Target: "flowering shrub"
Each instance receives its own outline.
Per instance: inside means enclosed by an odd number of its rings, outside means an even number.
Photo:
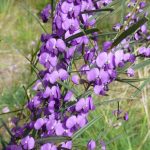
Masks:
[[[89,112],[95,109],[92,93],[99,95],[105,96],[109,88],[109,84],[116,80],[120,80],[119,70],[126,68],[124,72],[129,77],[134,77],[134,65],[138,57],[150,57],[150,49],[146,44],[150,37],[146,24],[147,18],[146,19],[147,14],[143,10],[146,6],[145,1],[132,0],[128,3],[128,7],[134,9],[125,16],[123,24],[117,23],[112,29],[117,32],[116,38],[111,41],[105,41],[103,44],[102,49],[99,48],[98,39],[99,34],[96,25],[98,15],[103,11],[114,11],[111,7],[113,0],[60,0],[56,7],[54,15],[50,5],[46,6],[41,13],[41,17],[44,23],[48,22],[48,21],[52,15],[52,34],[42,34],[41,39],[42,44],[38,56],[39,63],[44,66],[44,70],[39,72],[38,77],[39,78],[33,88],[36,92],[36,95],[27,103],[26,107],[30,113],[29,119],[22,125],[19,124],[19,119],[13,119],[15,126],[12,130],[12,137],[10,143],[7,148],[7,150],[20,150],[25,149],[29,150],[39,148],[43,150],[72,149],[72,138],[76,132],[88,124],[88,116]],[[88,150],[92,150],[96,149],[96,142],[93,140],[89,140],[87,147]],[[122,110],[116,110],[112,113],[119,118],[122,114]],[[138,43],[139,40],[143,42],[136,51],[132,45]],[[125,120],[129,120],[127,111],[121,118]],[[105,149],[105,143],[101,140],[102,149]],[[61,140],[58,143],[55,139]]]

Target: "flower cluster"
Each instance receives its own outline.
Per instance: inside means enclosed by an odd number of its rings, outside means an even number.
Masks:
[[[29,121],[22,126],[18,126],[18,120],[14,121],[16,125],[12,130],[13,136],[7,150],[20,150],[25,149],[29,150],[33,149],[38,145],[41,150],[56,150],[60,148],[72,149],[72,141],[63,142],[58,144],[52,142],[48,142],[44,144],[38,143],[37,138],[45,138],[55,136],[63,136],[70,137],[78,130],[86,125],[88,121],[87,119],[89,111],[96,109],[95,108],[92,96],[89,94],[83,96],[89,89],[91,86],[94,90],[95,94],[101,95],[105,95],[109,89],[108,85],[118,77],[118,68],[124,67],[126,63],[134,64],[136,57],[129,44],[132,38],[129,37],[125,39],[116,47],[112,47],[113,42],[109,41],[104,42],[102,50],[99,49],[97,39],[96,37],[97,33],[93,31],[91,39],[88,35],[84,34],[85,30],[94,29],[96,20],[93,16],[93,12],[92,11],[100,9],[111,3],[113,0],[101,0],[97,1],[89,0],[60,0],[56,7],[56,11],[53,20],[53,30],[52,34],[42,34],[41,39],[42,45],[38,54],[39,63],[44,66],[44,70],[40,71],[38,75],[39,79],[32,89],[36,91],[36,95],[28,102],[27,107],[30,112]],[[47,22],[50,15],[51,8],[48,4],[41,13],[41,15],[43,22]],[[134,40],[141,39],[143,34],[148,32],[143,25],[140,30],[135,33],[135,35]],[[91,140],[87,146],[89,150],[94,150],[96,146],[95,141]],[[127,75],[130,77],[134,75],[134,70],[130,67],[127,71]],[[113,27],[114,30],[119,31],[123,25],[118,24]],[[141,55],[150,56],[143,49],[138,51]],[[78,85],[83,90],[80,92],[76,91],[73,85]],[[141,13],[144,3],[140,3],[140,8],[139,10]],[[131,0],[129,7],[133,5]],[[129,120],[127,115],[125,120]],[[77,36],[78,34],[82,34],[82,36]],[[75,36],[75,38],[71,37]]]

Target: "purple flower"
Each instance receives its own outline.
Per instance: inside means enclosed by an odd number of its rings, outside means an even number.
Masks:
[[[64,98],[64,101],[70,101],[73,95],[73,92],[72,91],[68,91]]]
[[[103,52],[99,53],[99,54],[96,60],[96,63],[98,67],[102,68],[107,61],[108,59],[107,53],[106,52]]]
[[[37,130],[41,129],[41,128],[44,124],[45,123],[43,119],[41,118],[37,119],[37,120],[34,125],[34,128]]]
[[[50,143],[45,143],[47,144],[42,145],[40,150],[57,150],[57,147],[54,145]]]
[[[72,78],[72,82],[75,84],[79,84],[79,79],[80,79],[78,75],[73,75]]]
[[[86,104],[87,110],[94,110],[95,108],[92,97],[90,96],[86,98]]]
[[[21,146],[17,145],[10,145],[5,149],[8,150],[23,150]]]
[[[44,66],[47,68],[49,68],[51,66],[55,67],[57,65],[57,61],[58,61],[56,56],[53,56],[45,52],[41,54],[39,58],[39,62]]]
[[[69,76],[68,72],[66,70],[62,69],[61,69],[58,71],[60,79],[62,80],[66,80]]]
[[[129,77],[133,77],[134,75],[134,70],[132,68],[128,68],[127,71],[127,73]]]
[[[63,129],[62,123],[58,122],[55,126],[55,131],[57,136],[62,136],[64,132],[64,127]]]
[[[76,116],[72,115],[74,116],[69,117],[66,122],[66,127],[69,129],[73,128],[76,124],[77,123],[77,119]]]
[[[62,143],[61,147],[64,148],[70,149],[71,150],[72,148],[72,141],[70,141]]]
[[[41,12],[41,14],[40,14],[43,21],[45,24],[47,22],[51,14],[51,5],[49,3]]]
[[[100,141],[101,149],[102,150],[106,150],[106,145],[104,141]]]
[[[91,81],[95,81],[96,79],[99,75],[99,69],[97,68],[92,68],[91,70],[86,72],[87,76],[87,80],[91,82]]]
[[[78,99],[80,100],[77,102],[75,107],[76,111],[80,112],[86,105],[86,102],[84,98],[80,98],[82,99]]]
[[[96,142],[94,140],[90,140],[87,145],[87,149],[90,150],[95,150],[96,148]]]
[[[112,42],[110,41],[106,41],[108,42],[104,42],[103,45],[103,51],[106,52],[107,52],[112,45]]]
[[[95,85],[94,90],[95,94],[100,95],[98,94],[105,95],[104,87],[101,85]]]
[[[124,120],[127,121],[129,120],[129,116],[127,112],[124,114]]]
[[[78,115],[77,118],[77,123],[81,128],[85,126],[87,122],[87,119],[85,115]]]
[[[22,145],[24,149],[30,150],[34,148],[35,142],[33,138],[34,137],[27,136],[21,140],[21,145]]]

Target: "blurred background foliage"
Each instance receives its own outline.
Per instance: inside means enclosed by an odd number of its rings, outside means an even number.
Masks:
[[[40,35],[44,32],[42,26],[49,32],[51,31],[51,26],[50,21],[47,25],[43,25],[41,21],[38,17],[39,13],[46,4],[51,2],[49,0],[0,0],[0,109],[2,114],[3,108],[8,107],[12,111],[22,108],[26,102],[28,97],[32,96],[31,88],[25,89],[37,78],[32,66],[36,61],[35,53],[39,50],[39,43]],[[102,117],[74,141],[75,149],[79,149],[83,150],[86,149],[86,144],[89,138],[92,138],[98,141],[98,144],[101,140],[105,141],[108,150],[150,150],[150,115],[149,111],[150,107],[149,88],[150,88],[149,84],[150,80],[137,82],[133,84],[141,89],[140,94],[137,95],[137,89],[128,84],[115,82],[110,86],[110,90],[107,97],[95,97],[95,102],[98,109],[90,114],[89,119],[92,120],[96,116],[101,115]],[[97,25],[101,33],[108,33],[112,32],[112,26],[117,22],[122,22],[124,14],[127,11],[125,5],[122,4],[124,0],[120,0],[114,7],[115,11],[110,14],[103,14],[100,19]],[[112,114],[113,110],[117,109],[118,103],[117,101],[120,101],[120,109],[129,112],[129,121],[125,122],[117,119]],[[136,78],[150,78],[149,66],[146,66],[137,71]],[[115,35],[105,36],[99,37],[99,44],[105,41],[115,37]],[[9,123],[9,115],[0,115],[0,116]],[[1,135],[5,132],[0,125],[0,140],[2,144]],[[30,63],[30,61],[34,56],[34,62]],[[149,4],[147,10],[150,11]],[[132,97],[135,92],[136,96]],[[29,57],[29,60],[25,59]]]

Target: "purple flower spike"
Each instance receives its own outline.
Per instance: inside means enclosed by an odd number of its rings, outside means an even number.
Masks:
[[[88,143],[87,148],[89,150],[95,150],[96,148],[96,142],[94,140],[90,140]]]

